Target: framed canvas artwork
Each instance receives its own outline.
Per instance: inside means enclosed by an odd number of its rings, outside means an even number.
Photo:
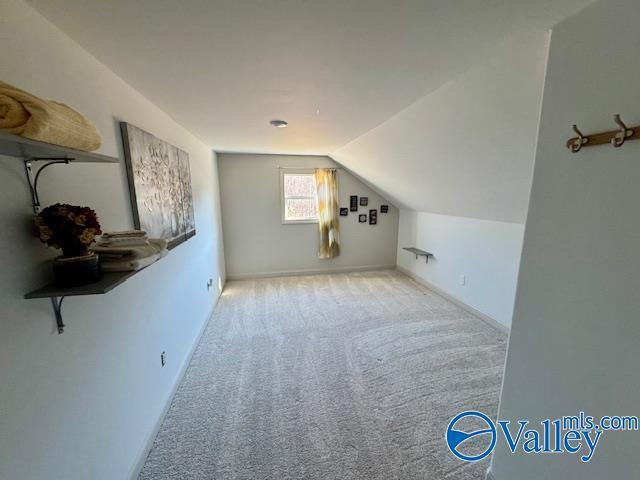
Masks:
[[[359,217],[359,223],[366,223],[367,221],[367,215],[365,214],[360,214]]]
[[[360,197],[360,206],[367,206],[368,204],[368,197]]]
[[[358,197],[354,195],[350,196],[350,209],[352,212],[357,211],[358,211]]]
[[[388,209],[389,209],[388,205],[381,205],[380,208],[380,213],[388,213]]]
[[[135,229],[145,230],[149,238],[162,238],[168,240],[168,247],[172,248],[194,236],[196,232],[190,170],[188,153],[131,124],[121,122],[126,167]]]
[[[340,216],[348,216],[348,208],[340,208]]]

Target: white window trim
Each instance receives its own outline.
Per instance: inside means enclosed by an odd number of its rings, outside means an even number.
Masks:
[[[281,221],[283,225],[308,224],[317,224],[319,219],[299,220],[287,220],[285,217],[285,202],[284,179],[284,174],[303,174],[312,175],[315,173],[315,169],[280,168],[280,192],[281,214]],[[288,197],[291,198],[309,198],[307,197]]]

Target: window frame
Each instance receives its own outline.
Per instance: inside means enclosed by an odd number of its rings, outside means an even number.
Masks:
[[[280,168],[280,193],[281,215],[281,221],[283,225],[308,224],[317,224],[319,220],[317,217],[313,219],[291,220],[286,219],[286,202],[284,184],[285,175],[306,175],[314,177],[315,173],[315,169],[301,168]],[[310,197],[287,197],[290,198],[295,198],[306,199]],[[316,193],[316,202],[317,200],[317,191]]]

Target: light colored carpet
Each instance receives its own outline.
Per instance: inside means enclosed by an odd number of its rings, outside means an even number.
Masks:
[[[505,353],[505,336],[446,300],[419,285],[400,272],[388,271],[275,278],[229,282],[179,389],[139,478],[143,480],[177,479],[222,480],[339,480],[482,479],[488,463],[463,463],[450,454],[444,440],[446,426],[452,416],[466,409],[480,410],[495,417]]]

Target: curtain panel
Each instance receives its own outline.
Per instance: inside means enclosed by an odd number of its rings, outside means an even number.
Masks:
[[[333,258],[340,255],[339,226],[339,205],[338,196],[337,173],[335,169],[316,169],[315,173],[318,207],[319,243],[319,258]]]

